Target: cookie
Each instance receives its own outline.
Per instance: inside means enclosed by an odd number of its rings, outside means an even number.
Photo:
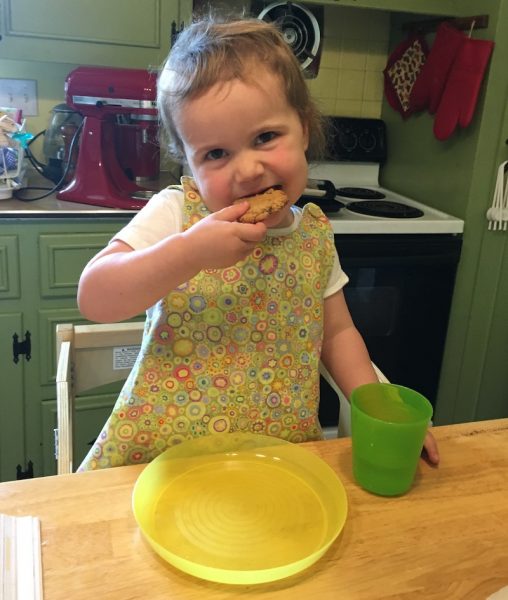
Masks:
[[[265,219],[271,214],[281,210],[287,202],[287,196],[281,189],[269,188],[266,192],[249,197],[242,198],[235,201],[234,204],[245,201],[249,202],[250,206],[246,213],[237,220],[243,223],[256,223]]]

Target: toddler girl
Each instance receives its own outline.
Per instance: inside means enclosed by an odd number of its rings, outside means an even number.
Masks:
[[[228,431],[257,432],[299,442],[322,438],[318,417],[320,359],[347,396],[355,386],[377,380],[366,348],[349,315],[342,289],[348,280],[340,266],[329,221],[317,206],[309,204],[302,210],[294,206],[307,184],[307,160],[324,145],[320,116],[309,94],[299,63],[275,26],[253,18],[222,23],[207,19],[192,24],[179,35],[158,80],[158,109],[174,154],[186,160],[193,177],[183,177],[181,187],[165,189],[154,197],[83,270],[77,297],[82,314],[99,323],[126,320],[146,310],[147,316],[140,354],[103,430],[81,466],[81,470],[147,462],[172,445],[193,437]],[[238,222],[249,204],[235,201],[275,187],[281,189],[289,199],[282,209],[256,224]],[[437,462],[437,452],[432,437],[427,438],[427,452]]]

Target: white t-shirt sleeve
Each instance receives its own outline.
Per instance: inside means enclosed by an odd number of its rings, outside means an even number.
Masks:
[[[342,269],[338,255],[337,251],[335,249],[334,256],[334,261],[328,285],[325,291],[324,296],[326,298],[332,295],[343,288],[347,284],[349,280],[348,276],[346,274]]]
[[[143,249],[153,245],[171,235],[182,231],[182,214],[184,198],[182,190],[166,188],[153,196],[148,202],[133,218],[129,223],[116,234],[111,241],[119,240],[129,245],[135,250]]]

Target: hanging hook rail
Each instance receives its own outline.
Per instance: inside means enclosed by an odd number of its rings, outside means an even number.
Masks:
[[[474,19],[471,24],[470,29],[469,27],[469,32],[468,37],[471,38],[473,30],[474,30],[476,23],[476,19]]]
[[[477,16],[463,17],[445,17],[429,19],[426,19],[404,23],[402,26],[402,31],[415,31],[423,34],[433,32],[435,32],[438,26],[445,21],[459,30],[467,30],[472,31],[473,28],[478,29],[483,29],[488,27],[489,21],[489,15],[475,15]]]

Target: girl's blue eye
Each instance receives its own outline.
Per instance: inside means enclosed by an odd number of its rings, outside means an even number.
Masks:
[[[205,157],[206,160],[212,160],[210,161],[218,160],[222,158],[226,155],[225,151],[222,149],[219,148],[208,151]]]
[[[277,135],[276,132],[270,131],[266,132],[264,132],[257,136],[256,141],[259,144],[264,144],[269,142],[274,139]]]

